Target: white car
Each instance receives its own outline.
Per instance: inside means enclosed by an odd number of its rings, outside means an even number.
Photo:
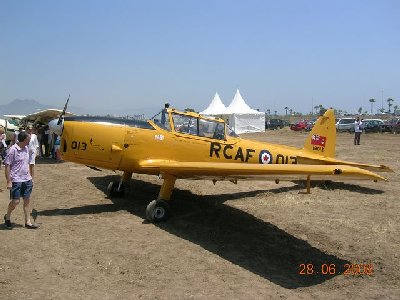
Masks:
[[[354,131],[355,118],[342,118],[337,121],[336,126],[337,131]]]

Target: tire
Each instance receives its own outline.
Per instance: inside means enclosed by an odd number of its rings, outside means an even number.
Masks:
[[[164,222],[168,220],[170,218],[171,212],[169,205],[166,201],[162,200],[154,200],[150,202],[146,208],[146,218],[149,222],[154,223]]]
[[[123,197],[125,193],[125,187],[122,183],[119,191],[118,188],[119,182],[110,182],[107,188],[107,193],[110,198],[119,197]]]

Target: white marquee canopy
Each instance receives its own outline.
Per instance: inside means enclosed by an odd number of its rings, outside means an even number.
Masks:
[[[246,103],[240,93],[238,89],[235,95],[229,106],[225,107],[217,93],[215,94],[214,98],[206,109],[199,113],[206,115],[216,115],[220,116],[226,120],[232,128],[237,134],[248,132],[260,132],[265,130],[265,112],[260,112],[251,108]]]
[[[237,114],[265,114],[262,112],[260,112],[251,108],[250,107],[244,100],[241,95],[238,89],[237,89],[236,93],[233,99],[227,108],[227,113],[232,114],[236,113]]]
[[[221,100],[217,92],[215,95],[213,99],[207,108],[201,112],[200,113],[200,114],[209,115],[221,115],[226,114],[226,107]]]

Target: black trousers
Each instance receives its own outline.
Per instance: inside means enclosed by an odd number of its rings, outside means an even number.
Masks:
[[[355,132],[354,143],[356,145],[360,145],[360,140],[361,132]]]

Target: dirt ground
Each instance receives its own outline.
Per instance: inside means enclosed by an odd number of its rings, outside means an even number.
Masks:
[[[273,182],[240,182],[236,185],[229,182],[194,181],[178,180],[171,204],[174,214],[168,222],[157,225],[144,222],[146,205],[157,196],[161,182],[156,176],[134,175],[129,185],[129,191],[123,198],[109,199],[105,193],[109,180],[117,180],[119,173],[93,170],[73,163],[54,163],[51,159],[38,161],[33,198],[39,214],[37,221],[42,226],[38,231],[24,229],[21,204],[13,214],[13,221],[18,226],[10,231],[0,224],[0,299],[312,299],[400,299],[400,175],[400,135],[384,134],[363,134],[360,147],[352,144],[353,134],[340,133],[337,142],[337,157],[347,160],[389,165],[396,173],[385,173],[390,182],[356,181],[313,186],[311,195],[298,194],[304,190],[303,183],[283,182],[277,185]],[[284,129],[260,134],[243,135],[243,137],[301,147],[307,134]],[[343,275],[347,264],[370,264],[373,268],[373,275]],[[0,192],[0,213],[5,213],[8,202],[8,191]],[[307,266],[313,269],[313,274],[298,274]],[[5,189],[5,179],[1,174],[0,185]],[[327,274],[328,267],[333,275]]]

